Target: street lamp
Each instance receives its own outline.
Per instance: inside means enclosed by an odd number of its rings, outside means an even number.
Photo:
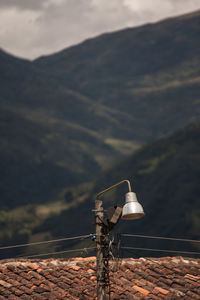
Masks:
[[[108,284],[109,277],[108,274],[108,262],[106,266],[106,258],[107,244],[108,244],[105,236],[109,231],[109,227],[105,225],[104,217],[103,202],[99,200],[100,196],[109,191],[124,183],[127,183],[129,191],[125,196],[125,204],[123,208],[119,207],[115,210],[113,221],[115,223],[117,223],[120,217],[125,220],[131,220],[135,219],[142,218],[145,214],[141,205],[138,201],[135,193],[131,191],[131,186],[129,180],[123,180],[98,193],[96,196],[95,204],[96,238],[96,243],[97,253],[96,257],[97,277],[97,294],[98,300],[104,300],[106,296],[106,287]]]
[[[100,192],[96,195],[96,200],[103,194],[126,182],[128,185],[129,192],[125,194],[125,205],[123,206],[122,215],[122,219],[128,220],[139,219],[137,218],[142,218],[145,214],[141,205],[138,201],[135,193],[131,191],[131,187],[130,182],[129,180],[123,180]]]
[[[135,219],[142,218],[145,214],[141,205],[138,201],[135,193],[133,192],[127,192],[125,196],[125,205],[123,206],[122,215],[122,219],[127,220],[131,220]]]

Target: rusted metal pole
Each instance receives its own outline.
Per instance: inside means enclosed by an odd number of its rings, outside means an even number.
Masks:
[[[97,199],[100,197],[100,196],[107,192],[124,183],[127,183],[128,185],[129,192],[131,192],[131,188],[130,181],[128,180],[123,180],[106,189],[100,192],[96,195],[95,206],[95,212],[96,234],[96,257],[97,279],[97,299],[100,300],[105,300],[106,298],[106,287],[109,286],[109,278],[108,261],[105,254],[107,245],[106,243],[106,239],[105,234],[106,230],[105,226],[103,222],[104,214],[103,206],[103,202]],[[109,294],[109,300],[110,298],[110,292]],[[106,263],[107,261],[107,265],[106,267]]]
[[[97,299],[100,300],[105,300],[106,295],[105,276],[104,256],[103,241],[103,234],[104,236],[103,229],[103,223],[102,221],[104,216],[102,202],[103,201],[97,200],[95,202],[95,211],[96,231],[96,258],[97,278]]]

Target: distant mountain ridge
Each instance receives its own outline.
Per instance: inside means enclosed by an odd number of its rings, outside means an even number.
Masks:
[[[131,28],[103,35],[86,41],[78,45],[49,56],[39,58],[32,63],[50,73],[53,78],[59,79],[62,84],[68,84],[74,89],[90,97],[96,103],[100,103],[126,114],[120,118],[126,129],[117,135],[138,140],[149,141],[171,132],[176,128],[184,127],[188,122],[193,122],[199,118],[199,106],[196,100],[199,96],[200,72],[199,68],[200,48],[199,36],[200,32],[200,11],[175,18],[171,18],[154,24],[149,24],[135,28]],[[191,110],[196,112],[191,116]],[[139,128],[139,135],[137,130],[131,128]]]
[[[144,218],[130,221],[120,220],[119,225],[116,226],[116,232],[121,233],[138,234],[148,236],[154,236],[189,239],[194,239],[199,240],[200,220],[200,205],[199,200],[200,188],[199,184],[200,172],[200,123],[198,124],[192,124],[183,130],[177,132],[167,138],[164,138],[144,147],[99,178],[88,191],[87,199],[83,202],[70,209],[64,211],[58,216],[53,216],[47,219],[34,233],[49,232],[55,236],[65,236],[66,232],[72,236],[89,232],[94,232],[94,215],[93,211],[95,198],[100,191],[124,179],[130,179],[133,190],[137,195],[139,201],[142,205],[146,214]],[[145,239],[122,238],[123,245],[130,246],[139,247],[185,251],[192,250],[199,250],[199,245],[195,243],[183,243],[172,241]],[[112,191],[107,193],[102,197],[105,216],[107,208],[116,205],[124,205],[125,193],[129,191],[125,184]],[[150,252],[134,251],[134,255],[163,255],[163,252],[157,253],[149,251]],[[78,223],[73,220],[79,220]],[[58,224],[55,228],[54,224]]]
[[[129,179],[133,190],[136,194],[146,213],[145,217],[139,220],[127,221],[120,220],[113,233],[124,233],[176,238],[191,239],[199,240],[200,221],[200,207],[199,200],[200,188],[199,184],[200,172],[200,123],[192,124],[168,137],[164,138],[145,146],[110,170],[105,172],[97,181],[67,189],[60,197],[59,201],[42,205],[40,203],[19,207],[9,211],[0,210],[0,243],[4,245],[54,239],[59,237],[72,236],[95,232],[94,219],[94,203],[96,195],[102,190],[124,179]],[[180,251],[179,255],[182,255],[181,251],[199,251],[199,244],[155,239],[122,238],[121,239],[122,245],[155,249],[164,249]],[[125,193],[129,190],[126,185],[122,185],[102,196],[105,215],[108,208],[117,205],[123,205]],[[3,257],[12,257],[18,255],[28,255],[52,252],[52,244],[38,247],[21,248],[2,253]],[[60,251],[72,247],[81,248],[85,247],[84,241],[72,241],[72,243],[53,245],[53,251]],[[136,251],[131,254],[135,256],[147,255],[156,256],[163,255],[163,252],[145,251]],[[170,254],[165,250],[165,255]]]
[[[103,35],[87,41],[53,55],[38,59],[32,62],[16,58],[0,50],[0,98],[2,119],[1,124],[3,134],[0,139],[2,146],[0,156],[4,176],[0,176],[2,192],[1,207],[12,207],[24,204],[51,200],[55,200],[60,190],[95,178],[103,170],[144,144],[155,140],[189,124],[199,120],[200,76],[199,51],[200,12],[166,20],[156,23]]]

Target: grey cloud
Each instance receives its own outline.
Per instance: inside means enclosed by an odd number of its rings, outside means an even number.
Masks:
[[[47,1],[48,0],[0,0],[0,7],[3,8],[15,8],[23,10],[29,9],[27,10],[40,10]]]
[[[194,11],[200,9],[200,1],[198,0],[189,0],[191,1],[185,0],[168,0],[168,1],[172,6],[173,9],[171,10],[174,11],[177,15],[177,13],[179,14],[191,11]]]
[[[47,45],[48,41],[50,42],[50,37],[59,44],[59,40],[63,42],[67,46],[71,44],[77,43],[85,38],[88,38],[104,32],[119,29],[128,25],[128,23],[132,20],[133,14],[128,8],[124,6],[122,0],[108,1],[103,0],[95,2],[92,0],[80,0],[76,2],[73,0],[66,0],[62,6],[53,5],[49,6],[41,16],[37,20],[37,21],[43,29],[41,33],[43,37],[42,42],[43,45]],[[48,28],[44,25],[48,23]]]

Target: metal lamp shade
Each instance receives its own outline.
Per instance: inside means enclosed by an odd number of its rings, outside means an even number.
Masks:
[[[140,218],[144,217],[145,213],[144,214],[143,208],[139,202],[138,201],[135,193],[131,192],[128,192],[125,196],[125,205],[123,206],[122,215],[122,219],[129,220],[137,219]]]

